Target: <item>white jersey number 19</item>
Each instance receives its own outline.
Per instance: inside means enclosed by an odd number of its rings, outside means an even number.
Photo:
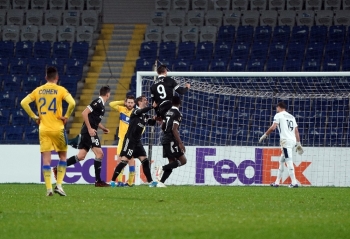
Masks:
[[[293,121],[289,120],[285,120],[287,121],[287,126],[290,131],[293,131],[294,128]]]

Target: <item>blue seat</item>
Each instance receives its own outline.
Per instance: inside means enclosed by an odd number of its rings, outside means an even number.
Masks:
[[[215,59],[229,59],[231,56],[232,42],[217,41],[215,45],[214,56]]]
[[[306,44],[303,42],[291,42],[288,47],[288,58],[301,59],[303,59],[305,51]]]
[[[34,57],[37,58],[47,58],[51,57],[51,43],[48,41],[37,41],[39,42],[35,42],[34,47]]]
[[[9,59],[7,58],[0,58],[0,75],[6,75],[8,72]]]
[[[337,58],[340,59],[342,55],[343,47],[344,46],[340,43],[334,42],[330,42],[326,44],[325,49],[325,57],[333,58]],[[343,51],[346,52],[346,49]]]
[[[211,61],[210,71],[225,72],[227,71],[227,63],[226,59],[215,59]]]
[[[148,60],[150,59],[139,58],[138,60],[137,58],[136,65],[136,69],[134,70],[139,71],[152,71],[153,69],[154,61]]]
[[[269,49],[269,45],[267,43],[261,42],[256,42],[252,45],[251,52],[251,58],[265,60],[267,57]]]
[[[144,42],[141,44],[140,53],[140,58],[151,59],[156,59],[157,57],[157,51],[158,47],[156,42]]]
[[[274,72],[278,72],[283,71],[284,63],[284,59],[269,58],[266,65],[266,71]]]
[[[31,58],[28,65],[28,74],[33,75],[45,75],[46,71],[46,58]]]
[[[5,132],[5,125],[4,128],[1,124],[0,127],[0,143],[2,144],[6,142],[4,142]],[[1,118],[1,114],[0,116]]]
[[[229,62],[229,71],[237,72],[241,72],[245,71],[246,67],[247,61],[246,59],[234,58]]]
[[[0,41],[0,57],[3,58],[12,58],[14,55],[14,42],[10,41]]]
[[[307,26],[294,26],[292,30],[291,41],[293,42],[297,42],[306,43],[309,37],[309,27]]]
[[[196,59],[196,60],[192,62],[192,71],[195,71],[204,72],[208,71],[209,67],[210,61],[206,59]]]
[[[46,61],[46,65],[48,66],[52,66],[56,67],[59,75],[63,75],[64,73],[65,59],[59,58],[47,58]]]
[[[4,82],[4,91],[17,92],[21,89],[22,79],[23,78],[19,75],[5,75],[3,76]]]
[[[284,71],[290,72],[301,71],[302,63],[303,62],[299,59],[289,58],[287,60],[286,58],[285,64]]]
[[[233,58],[239,58],[243,59],[243,58],[247,59],[249,55],[250,49],[250,43],[246,43],[243,42],[239,43],[235,43],[233,46],[233,55],[232,53]]]
[[[306,50],[306,57],[309,58],[321,58],[323,57],[324,47],[324,43],[322,42],[310,42],[307,47]]]
[[[207,42],[202,42],[198,43],[196,53],[196,59],[206,59],[211,60],[213,52],[213,49],[214,47],[212,42],[205,41]]]
[[[316,26],[312,26],[310,30],[310,34],[309,41],[312,42],[318,42],[325,43],[327,40],[327,36],[328,30],[327,26],[321,25],[314,25]]]
[[[14,108],[15,106],[16,93],[13,92],[15,91],[3,91],[1,92],[0,93],[0,104],[1,108]]]
[[[20,41],[16,43],[15,56],[17,58],[30,58],[32,57],[33,47],[33,43],[30,41]]]
[[[323,66],[322,70],[325,71],[339,71],[340,69],[340,58],[335,58],[337,59],[326,57],[323,62]]]
[[[178,59],[174,61],[173,68],[174,71],[190,71],[191,64],[190,60],[182,59]]]
[[[252,26],[238,26],[236,36],[235,42],[238,43],[242,42],[247,43],[251,43],[253,39],[254,27]]]
[[[190,60],[194,59],[195,49],[196,51],[195,43],[191,41],[188,41],[184,42],[180,42],[178,48],[178,52],[177,59],[185,59]]]
[[[161,42],[159,48],[159,57],[157,58],[161,59],[163,58],[170,59],[174,59],[176,54],[176,43],[174,42]]]
[[[286,55],[287,45],[287,43],[283,42],[274,42],[270,44],[269,51],[269,56],[276,59],[284,59]]]
[[[163,65],[167,66],[167,68],[171,70],[172,68],[173,70],[173,61],[174,59],[159,58],[158,60],[158,64],[159,63]]]
[[[12,58],[10,61],[10,74],[15,74],[19,75],[23,74],[27,74],[27,67],[28,59],[24,58]]]
[[[62,81],[61,80],[60,85],[64,87],[70,92],[73,97],[75,97],[77,90],[77,83],[73,81]]]
[[[18,109],[12,109],[11,112],[12,117],[11,124],[14,125],[26,125],[30,124],[30,119],[26,112],[22,109],[20,108]]]
[[[309,59],[305,59],[303,65],[303,71],[320,71],[321,65],[321,59],[317,58],[307,58]]]
[[[286,26],[287,25],[283,26],[275,26],[273,33],[272,40],[274,42],[281,42],[288,43],[290,38],[291,32],[291,30],[290,26]]]
[[[79,76],[75,75],[64,75],[60,77],[60,83],[63,82],[71,82],[78,83],[78,80],[79,82],[81,78]]]
[[[6,130],[6,135],[5,139],[11,141],[9,142],[18,143],[23,143],[20,141],[23,141],[23,126],[9,125],[11,126],[6,127],[5,132]]]
[[[254,41],[255,42],[263,42],[267,44],[269,44],[271,39],[272,33],[272,27],[267,25],[265,26],[258,26],[255,28]]]
[[[10,111],[7,109],[2,109],[1,107],[0,112],[0,125],[3,126],[1,125],[5,125],[9,124],[10,116]]]
[[[247,65],[247,71],[256,72],[260,72],[264,71],[265,61],[265,59],[249,59]]]
[[[37,125],[29,125],[25,127],[24,131],[25,135],[24,138],[27,142],[28,141],[33,144],[38,143],[39,143],[39,130]]]
[[[26,92],[30,92],[34,90],[36,87],[40,86],[42,80],[43,82],[44,80],[44,75],[25,75],[27,76],[23,76],[23,84],[22,91]]]
[[[54,42],[53,47],[53,58],[65,58],[65,59],[69,58],[70,48],[70,43],[68,42]]]
[[[329,27],[328,36],[328,42],[332,42],[343,43],[346,35],[346,27],[343,25],[334,25]]]
[[[84,64],[86,64],[88,56],[89,48],[89,43],[85,42],[74,42],[72,45],[72,49],[71,58],[76,59],[78,59],[84,62]]]
[[[66,75],[75,75],[80,77],[82,76],[84,63],[82,60],[78,59],[66,59]]]
[[[221,26],[220,27],[218,33],[217,40],[219,41],[230,42],[234,41],[235,31],[235,27],[231,25],[225,25]]]

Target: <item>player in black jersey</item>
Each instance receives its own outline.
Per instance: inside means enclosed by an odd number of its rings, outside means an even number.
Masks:
[[[70,157],[67,161],[67,167],[85,159],[86,156],[90,149],[94,152],[95,156],[94,166],[95,172],[95,187],[109,187],[110,185],[103,181],[100,176],[101,172],[101,168],[103,156],[103,152],[101,148],[101,143],[97,133],[98,127],[104,132],[102,133],[108,134],[109,130],[100,123],[104,115],[105,111],[105,104],[110,96],[110,86],[103,86],[100,90],[100,94],[99,98],[93,100],[82,113],[84,121],[81,129],[80,136],[80,140],[78,146],[79,151],[77,155]],[[56,168],[53,169],[55,176],[57,171],[57,170]]]
[[[165,114],[172,106],[171,102],[174,95],[175,91],[182,95],[186,93],[190,88],[190,84],[188,83],[185,84],[185,87],[180,87],[174,79],[170,77],[167,77],[167,67],[164,65],[160,65],[157,69],[158,76],[154,83],[151,87],[150,91],[151,91],[152,102],[156,102],[157,106],[156,108],[157,116],[165,120]]]
[[[115,169],[110,185],[115,188],[115,181],[122,170],[128,164],[128,160],[132,158],[137,158],[141,161],[144,172],[150,187],[155,187],[158,183],[152,180],[150,168],[150,163],[141,141],[141,137],[142,133],[145,128],[146,124],[155,125],[156,121],[155,119],[151,118],[145,113],[152,109],[154,107],[149,107],[147,98],[145,96],[141,96],[136,99],[136,103],[137,107],[132,112],[130,115],[129,127],[124,138],[124,140],[121,153],[120,152],[121,161]]]
[[[187,160],[184,154],[185,152],[185,147],[183,143],[180,138],[179,131],[179,127],[182,119],[182,115],[179,110],[181,103],[181,98],[175,95],[172,99],[172,108],[166,113],[165,118],[166,118],[164,134],[162,139],[163,151],[163,157],[169,159],[169,164],[157,168],[157,173],[156,171],[157,180],[159,180],[157,187],[167,187],[163,184],[172,172],[172,170],[176,168],[186,164]]]

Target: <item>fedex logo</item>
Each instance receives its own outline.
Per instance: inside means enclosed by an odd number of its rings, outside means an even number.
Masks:
[[[213,177],[219,184],[233,184],[237,179],[241,183],[246,185],[255,184],[269,184],[276,180],[276,176],[271,173],[279,168],[279,161],[273,161],[272,157],[278,157],[282,154],[280,148],[255,148],[255,159],[246,159],[237,164],[232,159],[212,160],[206,159],[212,156],[216,156],[216,148],[196,148],[196,171],[195,182],[198,184],[204,184],[206,181],[206,170],[212,169]],[[299,182],[304,185],[312,185],[303,173],[307,167],[312,163],[310,162],[301,162],[298,166],[294,164],[296,177]],[[290,176],[286,178],[282,179],[282,184],[291,184]],[[254,173],[247,173],[247,171],[252,171],[253,168]]]

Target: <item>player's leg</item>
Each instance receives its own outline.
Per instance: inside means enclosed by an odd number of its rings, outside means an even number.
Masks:
[[[294,187],[298,187],[297,181],[295,175],[294,166],[292,158],[292,152],[293,146],[290,147],[284,148],[283,147],[283,151],[286,163],[288,170],[288,172],[292,182],[291,183],[289,186],[289,187],[294,188]]]
[[[113,188],[114,187],[116,186],[115,182],[117,178],[121,173],[124,168],[128,163],[128,161],[132,158],[134,149],[134,145],[132,141],[131,141],[127,138],[125,138],[123,142],[123,146],[121,148],[121,154],[120,152],[121,161],[115,168],[110,184]]]
[[[48,134],[48,132],[39,130],[39,131],[40,151],[42,155],[43,165],[42,170],[46,188],[47,192],[46,196],[53,196],[52,186],[51,177],[51,166],[50,168],[51,160],[51,152],[53,149],[51,140]]]
[[[101,179],[101,174],[102,162],[104,155],[102,150],[100,146],[99,148],[98,145],[94,145],[94,146],[92,149],[95,155],[94,163],[95,177],[95,187],[108,187],[111,186]]]
[[[283,153],[283,149],[282,151],[282,154],[279,161],[279,168],[277,174],[277,176],[275,182],[270,184],[270,186],[275,187],[279,187],[280,181],[281,181],[282,175],[284,171],[285,158]]]
[[[117,154],[118,156],[117,165],[121,162],[120,152],[121,154],[122,145],[124,141],[124,138],[120,138],[118,143],[117,150]],[[124,168],[120,173],[117,178],[117,186],[119,187],[123,187],[124,185],[123,180],[123,176]]]
[[[133,158],[131,158],[128,163],[129,167],[129,174],[128,181],[125,186],[129,186],[130,187],[134,186],[135,172],[135,159]]]
[[[136,145],[134,149],[133,156],[135,158],[139,158],[140,161],[142,165],[143,171],[146,177],[148,184],[149,182],[149,187],[156,187],[157,183],[158,182],[153,181],[151,173],[150,165],[150,161],[147,157],[146,151],[145,150],[140,140]]]

